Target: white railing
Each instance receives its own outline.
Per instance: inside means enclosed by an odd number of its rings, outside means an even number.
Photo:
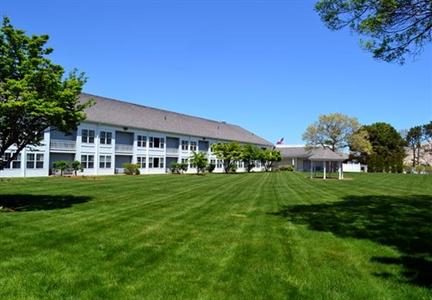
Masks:
[[[116,144],[115,147],[115,151],[118,152],[131,152],[129,153],[133,152],[133,145],[120,144]]]
[[[74,151],[76,147],[76,143],[75,141],[67,140],[60,140],[52,139],[50,142],[50,146],[51,150],[71,151]]]
[[[178,155],[179,153],[179,149],[177,148],[166,148],[166,151],[167,155]]]

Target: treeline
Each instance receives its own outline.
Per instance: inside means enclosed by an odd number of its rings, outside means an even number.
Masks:
[[[274,162],[279,161],[282,159],[280,152],[273,149],[262,149],[256,146],[247,144],[248,145],[241,145],[235,142],[231,142],[229,143],[220,143],[212,145],[212,151],[218,160],[222,161],[223,169],[225,173],[235,173],[237,170],[238,162],[242,162],[247,172],[251,172],[258,161],[264,167],[265,171],[271,170]],[[198,174],[206,172],[212,173],[217,165],[210,163],[206,154],[202,152],[194,152],[189,159],[189,164],[195,168]],[[174,163],[170,166],[173,173],[182,173],[188,170],[188,163]]]
[[[350,149],[350,159],[368,165],[368,171],[373,172],[415,172],[419,173],[424,172],[430,169],[430,160],[425,157],[432,154],[432,122],[422,125],[416,126],[405,131],[399,132],[390,124],[382,122],[374,123],[370,125],[361,125],[356,118],[337,113],[325,115],[320,115],[317,121],[309,126],[303,135],[303,138],[308,146],[328,148],[334,151],[342,152]],[[408,147],[412,154],[412,160],[406,164],[407,154]]]

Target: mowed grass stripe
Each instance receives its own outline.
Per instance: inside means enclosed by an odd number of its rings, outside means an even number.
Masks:
[[[403,244],[382,244],[375,238],[359,238],[351,234],[339,234],[345,225],[365,235],[369,224],[351,224],[363,212],[367,214],[380,199],[407,200],[401,208],[413,207],[412,213],[399,213],[389,226],[411,216],[429,213],[414,205],[432,198],[432,177],[385,174],[348,174],[353,180],[310,180],[306,174],[281,172],[231,175],[218,174],[203,176],[115,176],[90,179],[45,178],[39,179],[22,179],[0,182],[0,196],[9,194],[36,195],[71,195],[92,197],[90,201],[52,210],[33,210],[26,212],[0,213],[0,250],[4,255],[0,263],[0,299],[33,298],[55,299],[184,298],[216,299],[273,298],[308,299],[382,299],[405,298],[427,299],[431,297],[430,289],[409,281],[405,274],[406,268],[398,263],[379,263],[374,257],[388,257],[392,259],[413,254],[404,252]],[[349,204],[345,212],[340,209],[347,199],[363,199],[354,206],[355,215],[334,228],[325,224],[334,222],[331,218],[319,221],[328,231],[316,230],[314,220],[326,210],[334,209],[343,216],[351,214]],[[302,210],[288,218],[279,213],[285,209],[298,208],[307,210],[311,219],[300,222],[296,221],[296,214],[303,215]],[[412,224],[412,234],[419,230],[429,230],[432,224]],[[385,209],[372,223],[388,219]]]

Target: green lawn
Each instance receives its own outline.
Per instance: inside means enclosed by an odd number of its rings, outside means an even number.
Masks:
[[[305,174],[283,172],[229,175],[183,176],[174,175],[99,177],[95,179],[55,178],[1,180],[0,185],[0,250],[0,298],[81,299],[180,298],[227,299],[279,298],[324,299],[432,299],[432,176],[369,174],[350,175],[353,180],[309,180]]]

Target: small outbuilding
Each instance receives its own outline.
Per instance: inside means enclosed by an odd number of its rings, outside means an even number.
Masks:
[[[338,172],[338,179],[343,179],[343,162],[345,159],[343,156],[329,149],[325,148],[326,149],[315,149],[314,153],[308,158],[311,162],[310,167],[311,178],[313,178],[315,174],[316,170],[316,164],[322,165],[323,179],[325,180],[327,177],[328,166],[336,163]]]

